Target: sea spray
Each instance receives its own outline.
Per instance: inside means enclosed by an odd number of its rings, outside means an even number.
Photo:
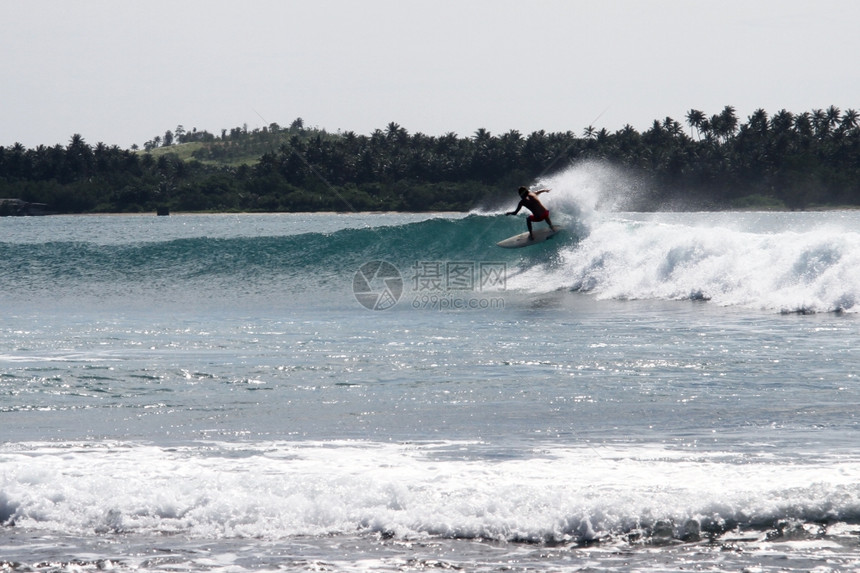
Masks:
[[[756,218],[750,218],[748,226],[737,225],[727,226],[709,220],[709,214],[604,215],[592,217],[590,233],[579,243],[562,248],[554,265],[534,267],[514,278],[509,286],[534,291],[566,289],[588,293],[600,299],[631,300],[707,300],[722,306],[735,306],[782,312],[855,312],[860,291],[860,234],[850,229],[830,225],[797,231],[791,214],[783,214],[783,225],[770,229],[761,228]]]
[[[547,207],[552,202],[552,207],[570,217],[587,221],[597,212],[611,212],[632,209],[643,195],[646,188],[643,179],[636,176],[630,171],[605,161],[587,160],[572,165],[563,171],[537,180],[534,185],[535,189],[547,188],[552,190],[552,196],[547,198]]]
[[[605,161],[595,160],[585,160],[573,164],[562,170],[551,175],[539,177],[530,183],[522,182],[532,190],[551,189],[550,195],[541,195],[540,199],[553,214],[553,220],[559,214],[559,220],[578,223],[583,219],[598,211],[621,211],[633,208],[644,193],[645,187],[643,179],[636,176],[630,171]],[[514,209],[519,199],[515,188],[510,188],[508,197],[497,207],[480,207],[473,210],[474,214],[498,215]]]

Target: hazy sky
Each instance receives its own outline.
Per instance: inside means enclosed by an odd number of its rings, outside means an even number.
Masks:
[[[860,1],[854,0],[295,0],[0,0],[0,145],[66,144],[75,132],[91,144],[138,145],[179,125],[215,133],[245,124],[251,129],[275,122],[286,126],[299,116],[310,126],[368,134],[394,120],[412,133],[472,135],[479,127],[498,134],[512,129],[581,132],[589,124],[614,131],[628,123],[641,131],[668,115],[684,124],[687,110],[697,108],[711,115],[732,104],[742,121],[757,108],[798,112],[831,106],[860,109]]]

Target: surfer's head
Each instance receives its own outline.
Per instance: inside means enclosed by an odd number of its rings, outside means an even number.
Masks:
[[[524,186],[520,186],[518,190],[519,195],[523,198],[527,196],[529,192],[528,188]]]

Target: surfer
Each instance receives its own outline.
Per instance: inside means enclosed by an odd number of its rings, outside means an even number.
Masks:
[[[505,214],[508,215],[516,215],[523,206],[530,210],[533,213],[527,217],[527,226],[529,233],[529,239],[534,241],[533,228],[533,222],[537,222],[546,221],[552,231],[556,231],[551,221],[549,211],[545,208],[537,197],[539,194],[549,192],[549,189],[545,189],[534,192],[529,191],[527,187],[521,186],[518,191],[521,199],[515,210]]]

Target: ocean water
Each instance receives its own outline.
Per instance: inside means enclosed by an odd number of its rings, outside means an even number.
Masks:
[[[591,165],[543,182],[554,190],[542,198],[565,231],[544,244],[520,250],[496,249],[495,242],[524,230],[524,220],[492,211],[463,214],[347,214],[95,216],[0,218],[0,571],[429,571],[845,571],[860,570],[860,359],[860,213],[627,213],[613,209],[614,174]]]

